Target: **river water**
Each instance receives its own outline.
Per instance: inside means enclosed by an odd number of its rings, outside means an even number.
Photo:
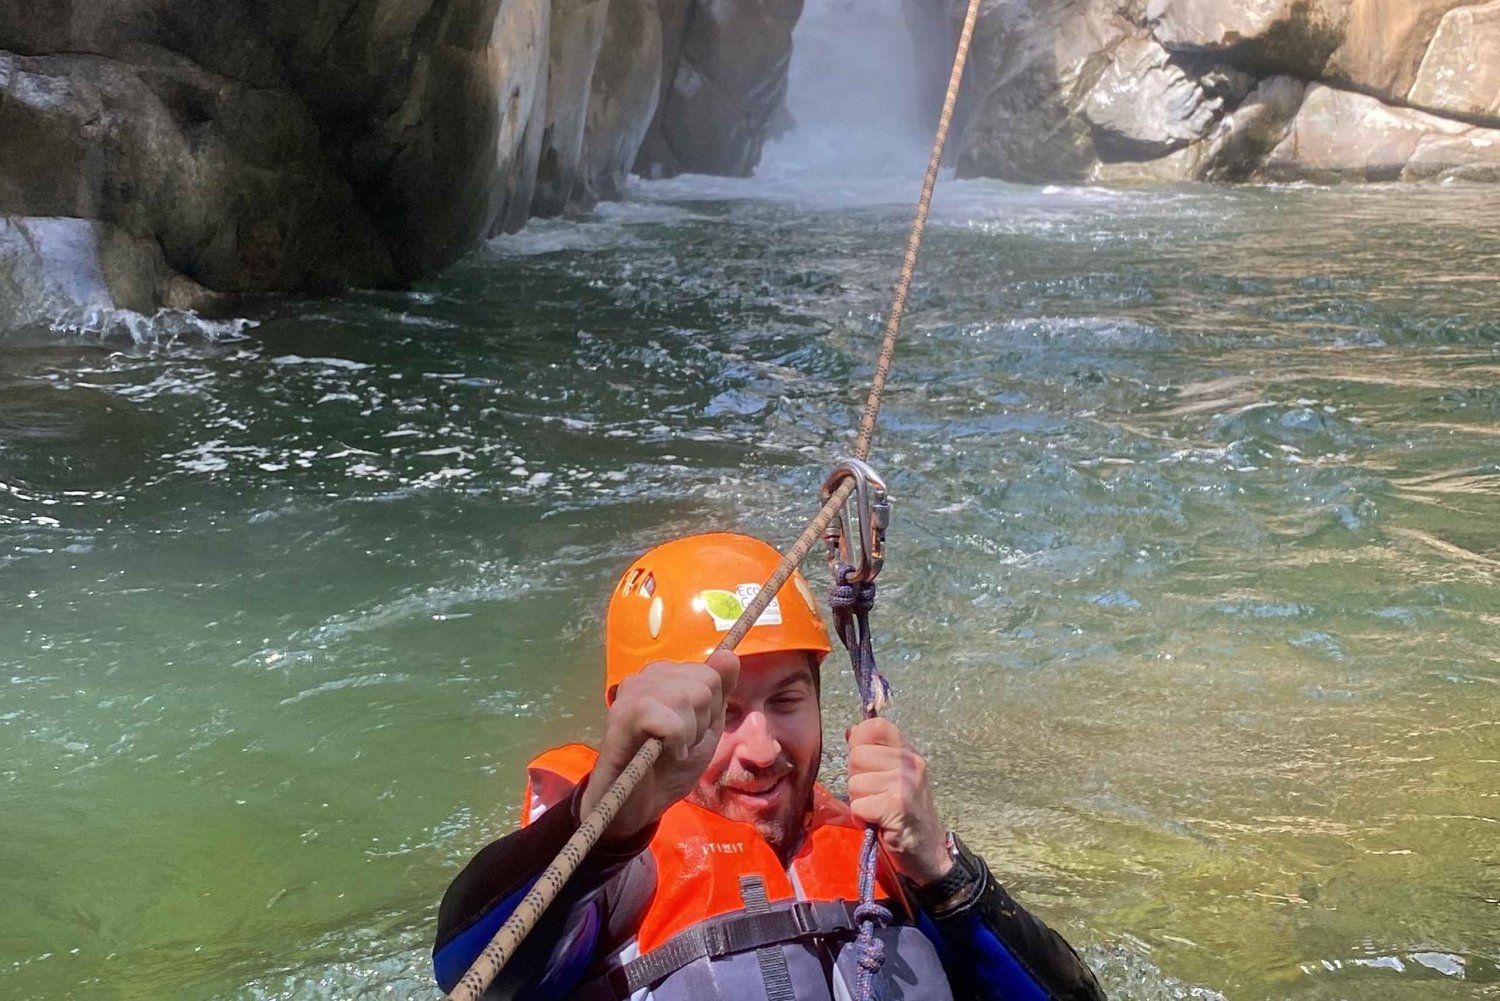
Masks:
[[[415,290],[263,304],[244,324],[102,316],[73,329],[6,331],[0,341],[0,997],[23,999],[313,999],[433,996],[426,958],[437,899],[459,865],[515,822],[524,760],[547,745],[599,735],[601,610],[629,556],[675,533],[730,527],[787,542],[815,508],[820,478],[851,441],[917,184],[905,161],[854,171],[776,169],[754,181],[657,181],[586,219],[533,224]],[[1467,999],[1500,996],[1500,225],[1500,189],[1478,187],[1049,189],[943,182],[874,454],[897,505],[876,630],[902,725],[932,760],[942,811],[1019,895],[1079,945],[1117,999]],[[827,685],[828,776],[839,773],[838,736],[856,712],[848,679]]]

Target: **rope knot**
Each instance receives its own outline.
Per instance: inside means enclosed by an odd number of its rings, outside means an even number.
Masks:
[[[882,928],[888,926],[893,916],[891,910],[875,901],[863,901],[855,907],[854,916],[856,920],[862,923],[869,922]]]
[[[872,975],[879,971],[884,961],[884,941],[873,937],[861,945],[858,963],[861,969]]]
[[[853,567],[843,564],[838,564],[835,569],[836,582],[831,588],[829,594],[829,605],[836,615],[842,611],[850,611],[857,615],[866,615],[873,609],[876,600],[877,588],[875,581],[855,582],[850,580],[855,571]]]
[[[829,605],[836,613],[841,610],[853,609],[857,600],[856,586],[848,583],[834,584],[830,591],[829,598]]]

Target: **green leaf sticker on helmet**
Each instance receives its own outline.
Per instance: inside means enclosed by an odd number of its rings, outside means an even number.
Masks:
[[[737,585],[736,591],[709,589],[700,592],[698,603],[702,610],[706,610],[712,618],[717,629],[722,632],[727,632],[741,616],[749,603],[753,601],[762,587],[754,582]],[[778,599],[772,599],[752,627],[759,626],[780,625],[782,621]]]
[[[721,590],[704,590],[701,594],[705,608],[716,621],[726,621],[731,626],[740,616],[745,609],[737,593]],[[720,627],[728,629],[728,625]]]

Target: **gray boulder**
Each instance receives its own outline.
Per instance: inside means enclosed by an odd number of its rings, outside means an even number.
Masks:
[[[1127,38],[1112,51],[1109,64],[1085,96],[1079,111],[1092,128],[1095,148],[1104,160],[1152,160],[1184,147],[1206,135],[1216,119],[1223,103],[1220,98],[1208,96],[1202,86],[1180,67],[1172,63],[1168,51],[1151,38]]]
[[[1488,125],[1500,127],[1500,0],[1485,4],[1458,8],[1445,13],[1422,59],[1408,97],[1411,105],[1441,114],[1473,119]]]
[[[1099,161],[1091,125],[1080,112],[1091,91],[1112,64],[1111,51],[1132,35],[1132,26],[1117,15],[1108,0],[1071,0],[1062,4],[1025,0],[1009,0],[985,9],[976,28],[970,60],[973,102],[956,164],[960,176],[990,176],[1019,182],[1086,181]]]
[[[1351,180],[1382,181],[1463,176],[1479,179],[1494,175],[1500,148],[1500,131],[1471,126],[1410,109],[1392,108],[1369,96],[1313,84],[1309,89],[1285,137],[1272,149],[1254,175],[1259,179],[1284,182],[1301,180],[1328,183]]]

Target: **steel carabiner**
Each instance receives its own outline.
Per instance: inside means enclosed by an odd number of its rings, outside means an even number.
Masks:
[[[848,458],[840,461],[821,487],[821,498],[825,503],[846,479],[854,479],[856,486],[841,511],[830,522],[824,536],[830,564],[842,563],[855,569],[848,583],[872,583],[881,570],[885,555],[885,536],[889,524],[891,508],[885,482],[873,468],[862,460]],[[856,561],[848,528],[857,524],[860,550]]]

